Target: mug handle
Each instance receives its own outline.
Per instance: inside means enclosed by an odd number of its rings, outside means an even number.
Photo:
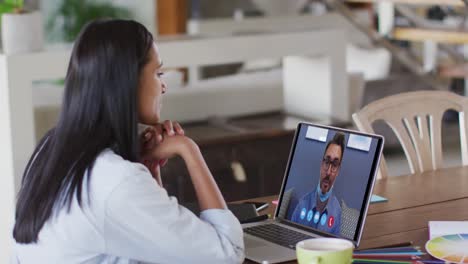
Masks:
[[[318,264],[322,261],[320,261],[320,257],[318,255],[317,257],[313,257],[309,263],[310,264]]]

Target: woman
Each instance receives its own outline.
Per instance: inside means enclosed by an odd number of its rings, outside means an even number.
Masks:
[[[238,221],[226,207],[225,202],[196,144],[190,138],[186,137],[178,124],[167,121],[160,125],[161,98],[167,87],[161,79],[161,58],[151,35],[143,26],[133,21],[115,20],[94,21],[84,28],[74,45],[66,77],[63,105],[59,120],[55,128],[49,131],[36,148],[25,170],[16,208],[16,222],[13,230],[15,261],[22,264],[38,263],[237,263],[244,259],[242,230]],[[168,196],[161,183],[158,166],[173,156],[181,156],[187,166],[202,211],[200,219],[183,207],[179,206],[176,199]],[[142,137],[138,136],[137,127],[139,123],[153,126]]]

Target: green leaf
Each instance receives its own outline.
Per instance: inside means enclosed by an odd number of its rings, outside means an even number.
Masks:
[[[11,3],[1,3],[0,6],[0,14],[9,13],[13,12],[15,8],[15,6],[10,4]]]
[[[93,20],[100,18],[119,18],[128,19],[132,17],[132,13],[127,9],[115,6],[109,1],[98,3],[87,0],[62,0],[60,4],[48,19],[46,28],[49,34],[55,34],[59,32],[63,36],[63,40],[70,42],[74,40],[84,25]],[[58,25],[57,21],[60,21],[60,25]]]
[[[15,8],[20,8],[20,9],[24,7],[24,0],[3,0],[3,3],[14,7]]]

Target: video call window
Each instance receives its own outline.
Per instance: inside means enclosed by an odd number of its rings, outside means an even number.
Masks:
[[[312,126],[302,125],[300,130],[297,144],[290,166],[285,191],[292,195],[288,205],[286,219],[301,225],[349,239],[354,239],[363,204],[365,194],[373,164],[378,141],[371,137]]]

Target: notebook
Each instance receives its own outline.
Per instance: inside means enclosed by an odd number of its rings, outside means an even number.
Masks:
[[[388,199],[384,197],[374,194],[371,197],[371,199],[370,203],[379,203],[388,201]]]

